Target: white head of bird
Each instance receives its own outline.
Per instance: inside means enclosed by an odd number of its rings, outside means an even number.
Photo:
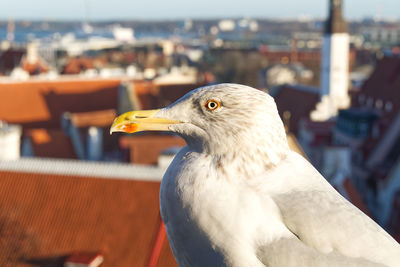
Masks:
[[[239,157],[250,161],[261,156],[265,165],[274,165],[287,154],[288,148],[284,128],[278,114],[275,102],[267,93],[247,86],[235,84],[220,84],[199,88],[190,92],[166,108],[158,110],[128,112],[116,118],[111,128],[110,132],[120,131],[129,133],[143,131],[171,131],[183,137],[191,150],[217,157],[229,159],[233,157]]]

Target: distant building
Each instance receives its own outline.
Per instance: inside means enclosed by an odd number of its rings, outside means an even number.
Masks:
[[[21,65],[20,64],[22,59],[26,54],[26,50],[22,48],[10,48],[0,54],[0,76],[10,75],[13,69]]]
[[[263,58],[265,58],[268,62],[270,64],[283,63],[281,64],[295,63],[297,62],[302,64],[306,67],[315,70],[320,66],[321,56],[321,52],[317,49],[305,49],[299,50],[293,46],[289,49],[275,49],[272,47],[265,45],[260,45],[259,51]]]
[[[314,75],[312,71],[306,68],[300,63],[292,63],[288,64],[274,64],[260,71],[260,81],[259,83],[261,88],[266,88],[270,89],[276,86],[285,84],[306,83],[310,83]]]
[[[366,27],[361,30],[361,32],[365,40],[365,41],[373,43],[373,44],[378,43],[391,44],[398,45],[400,42],[400,27],[391,25],[382,25],[384,26],[380,26]]]
[[[398,169],[400,157],[400,93],[398,89],[400,85],[400,57],[384,58],[377,62],[377,66],[369,78],[357,92],[353,92],[351,108],[341,111],[338,117],[337,124],[333,132],[333,138],[335,143],[347,145],[352,149],[352,161],[353,171],[358,187],[367,198],[371,210],[383,225],[387,224],[393,208],[395,196],[400,189],[400,173]]]
[[[7,34],[6,39],[11,43],[13,43],[15,38],[15,22],[13,20],[9,20],[7,26]]]

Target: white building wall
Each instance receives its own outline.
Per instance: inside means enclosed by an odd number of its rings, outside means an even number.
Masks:
[[[22,129],[20,126],[16,125],[9,125],[0,121],[0,161],[5,160],[16,160],[20,158],[20,148]]]
[[[349,35],[346,33],[335,33],[331,35],[325,35],[323,39],[322,58],[321,83],[321,96],[329,95],[337,108],[344,108],[348,107],[349,103],[348,89],[349,83]]]
[[[344,109],[349,107],[350,103],[350,98],[348,94],[349,78],[349,35],[346,33],[336,33],[332,34],[326,34],[323,38],[322,54],[321,73],[320,82],[321,80],[321,86],[320,90],[321,100],[316,106],[315,110],[310,113],[310,118],[315,121],[325,121],[337,115],[338,109]]]

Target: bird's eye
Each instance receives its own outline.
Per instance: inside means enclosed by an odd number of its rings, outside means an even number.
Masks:
[[[208,100],[205,105],[206,108],[211,111],[214,110],[215,110],[220,107],[220,105],[219,101],[215,100]]]

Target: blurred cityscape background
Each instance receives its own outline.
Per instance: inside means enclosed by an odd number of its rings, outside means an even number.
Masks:
[[[259,6],[254,2],[235,4],[229,2],[207,3],[206,8],[219,7],[208,14],[198,5],[189,6],[178,1],[159,3],[147,8],[120,0],[109,3],[110,14],[95,8],[106,1],[79,1],[78,11],[42,0],[35,4],[22,0],[4,4],[0,13],[0,266],[177,266],[171,253],[159,213],[158,192],[162,175],[176,153],[185,143],[181,138],[167,133],[119,134],[109,135],[109,127],[116,115],[135,109],[152,109],[164,107],[195,88],[214,83],[229,82],[245,84],[268,92],[275,98],[292,148],[307,157],[338,191],[400,241],[400,14],[400,3],[389,0],[363,2],[334,0],[317,1],[309,0],[274,3],[267,1]]]

